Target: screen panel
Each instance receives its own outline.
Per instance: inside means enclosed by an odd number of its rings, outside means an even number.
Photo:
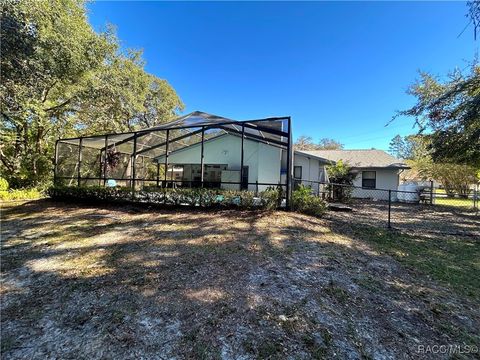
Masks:
[[[57,180],[59,184],[72,185],[76,184],[78,173],[79,139],[74,139],[76,140],[60,141],[57,144],[56,171]]]

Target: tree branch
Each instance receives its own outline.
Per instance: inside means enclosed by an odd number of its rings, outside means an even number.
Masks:
[[[71,98],[58,105],[48,108],[43,111],[45,111],[47,112],[56,110],[70,103],[73,99],[74,98]]]

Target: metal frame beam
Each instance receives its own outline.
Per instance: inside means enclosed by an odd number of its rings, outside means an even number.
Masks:
[[[284,137],[288,137],[288,133],[287,133],[283,131],[262,126],[249,124],[250,123],[242,123],[242,126],[245,127],[260,131]]]
[[[81,183],[81,174],[82,156],[82,151],[83,139],[81,136],[79,139],[78,161],[77,176],[77,186],[80,187]]]
[[[54,185],[57,185],[57,181],[58,165],[58,145],[59,141],[58,139],[55,143],[55,147],[54,162]]]
[[[104,155],[103,172],[103,183],[104,187],[106,185],[107,173],[107,155],[108,139],[108,135],[105,135],[105,144]]]
[[[292,136],[291,119],[292,118],[288,117],[288,136],[287,159],[287,163],[286,186],[286,209],[291,211],[291,198],[292,190],[293,168],[293,149]]]
[[[59,142],[79,141],[77,179],[78,186],[80,186],[82,177],[81,175],[82,163],[83,139],[97,139],[103,137],[105,140],[104,146],[100,148],[100,160],[103,152],[103,176],[99,177],[103,180],[103,184],[106,185],[107,175],[107,152],[110,147],[116,146],[133,141],[133,151],[131,169],[131,187],[134,192],[136,185],[136,160],[138,156],[163,146],[166,146],[165,158],[165,174],[164,178],[166,183],[168,171],[169,143],[173,141],[178,141],[201,133],[201,185],[204,186],[204,157],[205,131],[209,129],[222,129],[228,133],[240,135],[242,144],[241,155],[240,183],[241,185],[244,173],[244,155],[245,138],[255,140],[287,150],[287,170],[286,183],[280,186],[286,186],[286,201],[287,209],[291,209],[291,202],[293,171],[293,142],[291,122],[291,117],[269,117],[271,118],[240,121],[229,121],[214,123],[208,123],[208,121],[199,124],[182,126],[160,127],[136,131],[114,134],[114,133],[102,135],[60,139],[55,142],[54,175],[55,183],[59,177],[58,172]],[[138,149],[140,138],[146,135],[165,131],[167,135],[166,141],[149,147]],[[288,122],[288,131],[263,126],[261,122],[283,120]],[[170,130],[175,130],[177,129],[198,129],[170,140]],[[109,144],[109,136],[120,136],[127,135],[124,139]],[[280,140],[268,138],[261,133],[270,134],[279,136]],[[157,186],[159,183],[160,163],[157,163]],[[252,129],[260,132],[258,134],[254,134],[244,129]],[[149,145],[140,143],[141,147]],[[241,126],[241,131],[237,128]]]
[[[275,144],[281,146],[288,147],[288,142],[279,141],[279,140],[265,138],[257,135],[251,134],[246,134],[245,136],[249,138],[252,138],[261,141],[265,143],[270,143]],[[232,132],[241,135],[242,133],[243,132],[234,129],[223,127],[225,126],[216,126],[216,128],[220,128],[226,131]]]
[[[246,126],[242,125],[241,142],[241,155],[240,174],[240,181],[241,185],[240,186],[240,190],[242,190],[243,177],[244,167],[244,143],[245,131],[245,127]],[[247,188],[248,190],[248,186],[247,184]]]
[[[202,129],[195,131],[178,137],[168,141],[173,142],[181,140],[190,136],[197,135],[195,134],[201,133]],[[143,149],[138,152],[138,154],[142,154],[151,150],[153,150],[166,145],[167,144],[167,140],[166,142],[161,143],[150,147],[148,148]],[[169,129],[165,131],[169,132],[171,130]]]
[[[132,166],[131,181],[132,179],[131,185],[132,191],[135,191],[136,173],[136,167],[137,147],[137,137],[135,133],[134,137],[133,141],[134,141],[133,147],[132,162]]]
[[[165,153],[164,172],[164,181],[165,179],[164,187],[166,187],[167,183],[168,164],[169,143],[169,130],[167,130],[166,135],[166,144],[165,142],[166,149]]]
[[[200,167],[201,165],[201,186],[203,189],[204,185],[204,143],[205,127],[202,126],[201,133],[201,162]]]

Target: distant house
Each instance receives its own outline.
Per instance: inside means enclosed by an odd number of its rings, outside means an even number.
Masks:
[[[400,175],[404,170],[409,168],[405,163],[398,159],[381,150],[371,149],[367,150],[328,150],[306,151],[296,151],[295,155],[309,156],[318,159],[323,159],[324,163],[334,163],[340,160],[348,164],[357,175],[354,180],[353,185],[359,188],[354,190],[353,197],[367,198],[372,197],[383,198],[386,196],[381,196],[381,192],[372,192],[371,190],[376,189],[397,190],[400,180]]]

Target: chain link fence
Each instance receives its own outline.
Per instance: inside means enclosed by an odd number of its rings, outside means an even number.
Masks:
[[[328,216],[346,223],[363,223],[368,225],[425,232],[440,232],[446,234],[463,234],[480,236],[480,218],[479,214],[480,194],[478,187],[470,189],[466,194],[447,194],[444,190],[436,188],[432,185],[406,188],[409,190],[393,190],[361,187],[350,185],[307,181],[295,181],[295,188],[301,185],[311,187],[313,192],[328,202],[330,211]]]

